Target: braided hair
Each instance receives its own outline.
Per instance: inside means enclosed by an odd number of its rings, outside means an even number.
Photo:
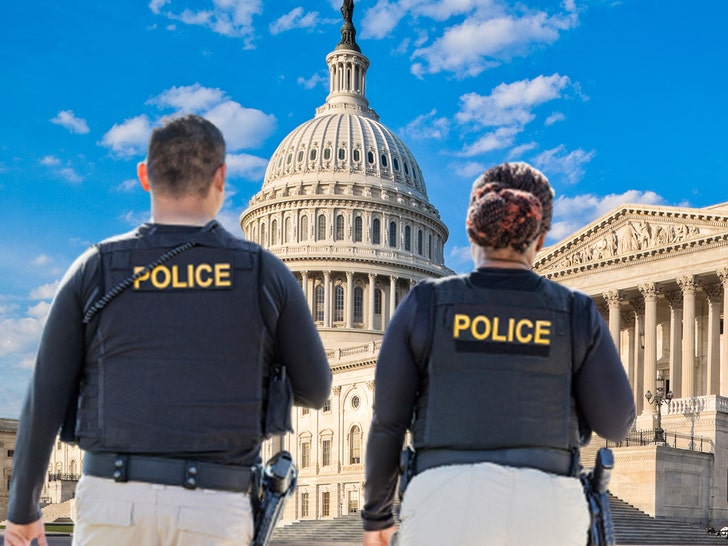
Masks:
[[[501,164],[486,171],[473,184],[466,222],[466,230],[471,241],[482,247],[497,249],[510,247],[523,253],[535,239],[550,229],[553,209],[553,191],[547,179],[541,172],[527,164],[518,162]]]

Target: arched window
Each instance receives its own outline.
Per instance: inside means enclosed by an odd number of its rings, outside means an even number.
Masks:
[[[361,216],[357,216],[354,221],[354,242],[361,242],[363,234],[363,222]]]
[[[271,246],[278,244],[278,240],[277,221],[275,219],[271,221]]]
[[[315,287],[315,314],[314,312],[315,321],[320,322],[324,322],[324,308],[325,298],[324,287],[320,284]]]
[[[353,317],[354,322],[358,322],[359,323],[363,322],[363,288],[359,286],[354,288]]]
[[[424,254],[423,253],[423,234],[422,230],[418,229],[417,234],[417,253],[420,255]]]
[[[428,234],[427,238],[428,242],[428,253],[427,257],[432,260],[433,256],[432,236],[433,235],[429,234]]]
[[[395,221],[391,221],[389,225],[389,246],[393,248],[397,248],[397,226]]]
[[[388,167],[388,160],[386,155],[385,154],[381,154],[381,163],[384,168]]]
[[[372,151],[368,151],[367,154],[367,160],[369,164],[374,164],[375,158],[375,156],[373,152]]]
[[[343,322],[344,318],[344,287],[340,285],[336,285],[334,293],[334,322]]]
[[[343,215],[337,215],[336,219],[335,234],[335,240],[340,241],[344,239],[344,219]]]
[[[374,300],[374,314],[377,315],[381,315],[382,311],[382,290],[380,289],[375,289]]]
[[[380,221],[378,218],[374,218],[372,224],[372,244],[380,244],[381,236],[381,232]]]
[[[331,149],[329,148],[325,148],[323,154],[323,159],[325,160],[329,160],[331,157]]]
[[[346,158],[346,150],[344,147],[340,147],[338,150],[338,159],[341,160],[345,160]]]
[[[317,150],[314,148],[310,150],[309,155],[309,159],[312,161],[316,159],[317,155]]]
[[[261,238],[260,239],[260,243],[263,247],[267,246],[266,233],[266,226],[265,224],[261,224],[260,231]]]
[[[308,239],[308,217],[304,215],[304,216],[301,217],[300,224],[300,240],[303,241],[307,241]]]
[[[326,220],[325,215],[322,214],[318,216],[317,239],[318,240],[326,240]]]
[[[355,162],[359,162],[361,158],[359,149],[354,149],[352,155],[353,155],[353,159]]]
[[[349,444],[349,463],[353,465],[354,464],[361,464],[361,429],[355,424],[350,431]]]
[[[407,251],[411,251],[411,229],[409,225],[408,225],[406,226],[405,227],[405,250]]]

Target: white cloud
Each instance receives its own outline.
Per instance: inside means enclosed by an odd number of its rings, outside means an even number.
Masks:
[[[56,117],[52,118],[50,121],[55,124],[63,126],[71,132],[78,134],[87,134],[90,130],[85,119],[77,118],[71,110],[65,110],[58,113]]]
[[[512,127],[500,127],[494,131],[481,136],[477,141],[465,147],[459,155],[470,157],[495,150],[507,148],[513,144],[514,140],[520,129]]]
[[[33,259],[32,263],[33,265],[42,266],[49,265],[54,260],[45,254],[40,254],[34,259]]]
[[[26,316],[18,318],[3,318],[0,322],[0,357],[11,355],[15,355],[21,357],[25,357],[27,353],[34,352],[37,347],[45,321],[45,317],[41,318],[33,316]]]
[[[140,183],[138,179],[134,178],[125,180],[118,185],[115,189],[116,191],[125,192],[131,192],[135,190],[140,187]]]
[[[442,72],[451,72],[461,78],[476,76],[486,69],[494,67],[513,57],[526,55],[534,44],[551,44],[559,38],[560,32],[576,25],[577,17],[574,12],[564,15],[549,16],[546,12],[530,12],[523,16],[503,15],[492,17],[471,16],[460,24],[449,27],[432,45],[414,51],[412,58],[423,60],[412,65],[413,74],[420,76]]]
[[[534,149],[538,147],[538,144],[535,142],[528,142],[515,147],[509,151],[508,156],[508,160],[518,159],[522,157],[525,153]]]
[[[596,154],[593,150],[588,152],[578,149],[567,153],[566,147],[562,144],[553,149],[547,150],[536,156],[533,160],[534,165],[541,169],[549,178],[554,174],[563,174],[567,182],[573,184],[579,181],[585,174],[585,165],[591,161]]]
[[[102,138],[101,144],[106,147],[110,148],[114,153],[120,156],[127,157],[144,154],[146,149],[147,143],[152,130],[152,125],[148,117],[144,114],[125,120],[123,123],[114,125]]]
[[[378,0],[376,5],[366,10],[361,20],[361,34],[362,38],[367,38],[380,39],[388,35],[396,27],[399,22],[406,14],[406,10],[397,3],[391,3],[387,0]]]
[[[555,123],[560,122],[565,120],[566,118],[564,114],[560,112],[555,112],[549,116],[544,122],[544,125],[549,126]]]
[[[40,301],[36,305],[28,307],[28,314],[29,316],[43,321],[47,318],[50,307],[50,303],[46,301]]]
[[[456,174],[461,177],[466,178],[470,178],[474,179],[485,171],[485,165],[479,162],[469,161],[464,163],[454,164],[453,168]]]
[[[149,7],[153,13],[158,14],[159,14],[162,7],[169,3],[170,3],[171,0],[151,0],[149,6]]]
[[[83,179],[71,166],[60,167],[62,162],[54,156],[50,155],[48,156],[44,156],[39,162],[43,165],[51,168],[55,174],[72,183],[80,183]]]
[[[43,285],[34,289],[30,292],[29,297],[32,300],[49,300],[53,298],[60,282],[59,280],[55,281],[55,282]]]
[[[180,12],[161,9],[171,2],[167,0],[152,0],[149,6],[153,13],[164,16],[175,21],[179,21],[191,25],[203,26],[218,34],[230,37],[244,38],[246,48],[252,48],[255,37],[254,28],[252,22],[254,16],[262,13],[262,0],[213,0],[211,9],[192,9],[186,8]]]
[[[217,105],[205,113],[204,117],[213,123],[223,132],[227,145],[228,150],[234,151],[246,148],[257,148],[269,137],[274,133],[276,126],[276,117],[271,114],[266,114],[259,110],[246,108],[233,101],[228,101]]]
[[[437,117],[437,110],[433,109],[429,112],[419,116],[409,123],[402,129],[402,133],[410,138],[417,139],[432,138],[440,141],[448,136],[450,123],[446,117]]]
[[[240,223],[240,211],[238,211],[227,209],[223,209],[217,216],[216,218],[224,228],[237,237],[243,239],[244,237]]]
[[[318,25],[320,21],[318,12],[311,12],[304,14],[303,7],[297,7],[287,14],[280,17],[269,25],[270,32],[274,35],[296,28],[312,28]]]
[[[228,177],[233,178],[242,178],[254,181],[260,181],[263,177],[269,161],[266,159],[243,153],[241,154],[230,154],[226,155],[227,173]]]
[[[465,246],[463,247],[453,246],[448,255],[447,265],[456,271],[463,272],[471,270],[473,266],[473,261],[470,246]]]
[[[178,111],[183,111],[197,113],[210,108],[226,100],[227,98],[224,92],[217,88],[207,88],[198,83],[188,86],[172,87],[147,102],[161,107],[170,107]]]
[[[510,83],[502,83],[493,89],[490,95],[484,96],[474,93],[469,93],[460,97],[461,106],[460,110],[456,115],[456,119],[461,123],[474,123],[481,126],[498,126],[511,125],[522,126],[530,122],[534,117],[532,110],[537,106],[555,99],[561,98],[563,91],[571,85],[569,77],[556,74],[549,76],[540,75],[530,80],[523,80]]]
[[[60,164],[60,160],[58,158],[48,155],[50,156],[45,156],[41,158],[40,163],[45,166],[56,166]]]
[[[297,83],[303,87],[308,90],[312,89],[319,84],[328,84],[329,80],[328,72],[318,72],[307,79],[298,76]]]
[[[603,196],[599,196],[592,194],[585,194],[572,197],[559,196],[555,199],[552,228],[549,234],[549,240],[555,242],[559,241],[581,229],[593,221],[608,213],[623,204],[640,204],[655,205],[664,204],[665,200],[653,191],[629,190],[621,194],[610,194]]]

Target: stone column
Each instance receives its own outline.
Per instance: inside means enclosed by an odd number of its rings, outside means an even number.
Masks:
[[[720,392],[721,396],[728,396],[728,268],[722,268],[717,273],[723,287],[723,305],[722,309],[724,317],[724,332],[722,336],[721,357],[721,387]]]
[[[633,388],[635,401],[636,412],[639,414],[644,406],[644,395],[646,390],[644,386],[644,362],[643,358],[644,354],[642,345],[644,330],[644,321],[645,305],[643,299],[635,299],[630,302],[634,310],[635,325],[634,330],[634,364],[635,368]]]
[[[677,281],[683,293],[683,325],[682,348],[682,398],[689,398],[696,395],[694,383],[695,373],[695,305],[696,281],[693,275],[679,277]]]
[[[302,290],[305,298],[309,307],[309,310],[311,310],[311,305],[309,300],[308,279],[308,273],[307,271],[303,271],[301,272],[302,282]]]
[[[606,301],[607,301],[609,309],[609,327],[611,335],[618,352],[621,353],[620,348],[621,317],[620,308],[622,299],[619,290],[611,290],[602,294]]]
[[[683,315],[682,311],[683,301],[682,291],[676,290],[665,293],[665,296],[670,306],[670,338],[669,345],[670,356],[669,369],[670,389],[673,393],[675,398],[682,398],[682,321]]]
[[[324,271],[324,328],[331,328],[331,310],[332,306],[331,293],[331,271]]]
[[[643,296],[645,308],[644,315],[645,319],[644,326],[645,337],[644,354],[644,382],[643,389],[655,394],[656,390],[656,357],[657,345],[656,341],[657,323],[656,317],[657,305],[657,297],[659,292],[654,283],[650,282],[639,285],[638,289]],[[655,408],[648,404],[645,408],[645,412],[656,413]]]
[[[720,320],[722,293],[722,284],[714,283],[712,284],[703,286],[703,290],[707,296],[709,304],[708,325],[707,370],[707,395],[720,395]]]
[[[394,313],[396,306],[396,289],[397,277],[391,275],[390,280],[390,291],[389,314],[387,322],[387,325],[391,319],[391,318]]]
[[[347,282],[346,314],[346,328],[352,328],[353,323],[354,293],[353,272],[347,270],[346,274]]]
[[[371,273],[368,275],[369,279],[369,294],[368,319],[368,327],[370,330],[374,330],[374,312],[375,290],[375,275]]]
[[[622,314],[621,321],[626,329],[624,333],[625,337],[620,355],[631,386],[634,388],[636,384],[635,373],[635,353],[634,349],[635,329],[635,314],[626,312]]]

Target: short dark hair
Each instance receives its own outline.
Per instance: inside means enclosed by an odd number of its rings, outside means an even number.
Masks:
[[[539,236],[550,229],[553,209],[553,191],[546,177],[538,170],[525,163],[503,163],[484,172],[473,184],[466,222],[466,230],[471,241],[483,247],[498,249],[509,247],[522,252]]]
[[[186,115],[181,117],[171,118],[165,121],[162,126],[154,129],[150,138],[147,155],[147,172],[151,188],[157,192],[176,197],[195,194],[204,197],[208,194],[214,174],[218,168],[224,164],[226,151],[224,138],[220,130],[208,120],[196,115]]]

